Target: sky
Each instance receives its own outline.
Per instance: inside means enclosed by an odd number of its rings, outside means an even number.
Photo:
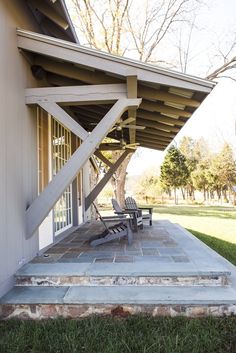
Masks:
[[[207,140],[211,149],[217,153],[225,142],[231,143],[236,154],[236,81],[222,78],[218,80],[217,85],[177,135],[174,141],[177,145],[183,136],[190,136],[196,139],[203,137]],[[206,1],[208,6],[202,8],[197,18],[197,25],[201,30],[193,34],[192,45],[194,48],[192,55],[193,59],[189,62],[188,73],[204,77],[207,73],[223,63],[221,59],[217,56],[219,48],[225,53],[231,44],[232,39],[236,33],[236,0],[210,0]],[[139,148],[130,161],[127,171],[129,176],[135,175],[139,175],[149,170],[158,171],[164,157],[165,153],[144,148]],[[210,62],[214,62],[216,66],[211,67]]]
[[[220,51],[226,53],[229,49],[234,39],[236,39],[236,0],[204,0],[204,5],[196,12],[195,25],[192,34],[191,40],[189,61],[187,69],[187,73],[195,76],[206,77],[207,73],[211,72],[217,67],[223,64],[222,58],[219,54]],[[177,144],[183,136],[190,136],[194,138],[204,137],[208,142],[212,150],[217,152],[225,142],[231,143],[236,151],[236,133],[235,129],[236,115],[236,81],[222,78],[218,80],[217,85],[177,135],[174,141]],[[157,170],[163,160],[164,156],[163,152],[143,148],[139,148],[133,156],[129,164],[127,171],[129,176],[135,175],[139,175],[150,169]],[[162,49],[168,52],[170,60],[176,55],[176,40],[173,34],[164,45]],[[67,0],[68,7],[71,8],[71,0]],[[236,46],[230,57],[236,54]],[[183,36],[183,42],[188,39]]]

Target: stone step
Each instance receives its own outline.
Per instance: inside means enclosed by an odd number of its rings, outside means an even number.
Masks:
[[[124,316],[133,314],[166,315],[172,316],[183,315],[188,317],[205,316],[210,315],[219,316],[236,314],[236,290],[231,287],[190,287],[162,286],[158,287],[152,286],[102,286],[94,288],[93,286],[51,287],[30,287],[20,286],[14,288],[0,300],[0,314],[1,318],[30,318],[34,319],[63,317],[68,318],[83,317],[96,314],[105,315],[113,315]]]
[[[172,265],[164,264],[161,267],[155,266],[151,263],[133,264],[112,263],[107,266],[107,264],[67,263],[51,263],[49,264],[28,264],[22,267],[16,274],[16,285],[21,286],[74,286],[78,285],[89,286],[129,285],[170,286],[223,286],[227,285],[230,272],[221,268],[213,268],[206,270],[200,268],[196,269],[192,267],[181,264],[176,264],[174,269]]]

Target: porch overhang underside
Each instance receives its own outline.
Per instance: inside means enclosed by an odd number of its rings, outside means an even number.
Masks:
[[[127,84],[128,98],[141,98],[142,102],[136,111],[126,111],[121,115],[123,120],[131,116],[136,117],[132,124],[144,127],[133,131],[127,128],[122,129],[122,133],[115,129],[107,135],[118,141],[114,146],[103,144],[100,149],[123,149],[119,142],[122,137],[128,143],[137,143],[142,147],[160,150],[165,150],[194,112],[213,88],[215,84],[213,82],[168,70],[159,68],[155,66],[89,49],[74,43],[23,30],[17,30],[18,40],[18,46],[24,53],[30,63],[33,74],[37,79],[42,81],[42,86],[58,87],[88,85],[113,84],[122,83]],[[113,102],[107,101],[100,102],[94,101],[79,103],[73,102],[59,103],[86,131],[92,131],[95,125],[99,123],[111,108]]]

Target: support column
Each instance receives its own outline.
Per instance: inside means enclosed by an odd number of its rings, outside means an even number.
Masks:
[[[91,211],[90,209],[86,209],[86,199],[89,194],[91,190],[90,185],[90,161],[88,160],[85,164],[83,168],[83,193],[84,205],[83,209],[84,215],[84,220],[85,222],[91,219]]]

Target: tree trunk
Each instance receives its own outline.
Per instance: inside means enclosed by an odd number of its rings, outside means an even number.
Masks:
[[[177,196],[176,189],[175,187],[174,191],[175,205],[177,205]]]
[[[114,176],[112,177],[111,182],[114,192],[116,200],[117,200],[121,207],[124,207],[125,203],[125,188],[126,174],[127,167],[129,163],[132,156],[132,153],[130,153],[122,163],[118,169],[117,170]],[[120,158],[118,157],[124,152],[122,151],[123,152],[118,151],[120,152],[115,152],[116,158]]]

